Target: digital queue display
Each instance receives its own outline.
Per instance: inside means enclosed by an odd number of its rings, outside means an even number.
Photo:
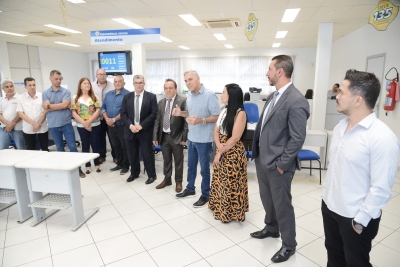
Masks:
[[[107,72],[127,72],[127,62],[126,53],[124,52],[122,53],[100,53],[100,66]]]

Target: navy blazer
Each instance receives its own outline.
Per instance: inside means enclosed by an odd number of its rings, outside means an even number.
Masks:
[[[135,135],[139,138],[147,139],[151,140],[152,139],[154,124],[158,110],[157,99],[155,94],[145,91],[143,93],[143,97],[140,114],[140,124],[143,128],[137,133],[133,133],[129,128],[131,124],[134,124],[135,112],[135,93],[134,91],[124,96],[122,104],[121,113],[122,120],[124,123],[124,139],[128,140],[132,140]]]

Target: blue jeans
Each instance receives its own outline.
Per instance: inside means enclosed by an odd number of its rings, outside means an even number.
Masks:
[[[76,141],[74,131],[72,124],[73,123],[71,123],[64,125],[65,126],[49,128],[50,134],[51,132],[52,137],[57,149],[57,151],[61,151],[61,152],[65,151],[64,147],[63,134],[70,152],[78,152],[76,146]]]
[[[24,139],[22,130],[13,130],[10,132],[6,132],[5,129],[7,128],[3,127],[5,128],[0,128],[0,150],[4,149],[8,149],[10,145],[11,140],[13,140],[15,142],[17,149],[22,150],[26,149],[25,148],[25,141]]]
[[[82,152],[86,153],[90,152],[90,145],[92,148],[93,153],[99,153],[100,151],[100,131],[101,127],[99,124],[98,126],[94,126],[91,131],[86,130],[86,129],[81,127],[77,127],[81,139],[82,145]],[[94,162],[95,166],[99,166],[99,157],[94,159]],[[88,162],[87,161],[86,166],[86,167],[90,167],[92,163]]]
[[[200,172],[202,177],[201,189],[203,197],[209,197],[210,191],[210,152],[212,149],[212,143],[198,143],[187,140],[188,156],[188,171],[187,178],[188,184],[186,188],[188,190],[191,192],[195,192],[195,182],[197,174],[197,165],[199,161],[201,170]]]

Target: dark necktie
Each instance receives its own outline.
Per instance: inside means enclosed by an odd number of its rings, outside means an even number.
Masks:
[[[167,107],[166,107],[163,123],[163,127],[164,131],[168,130],[170,127],[170,104],[172,99],[168,99]]]
[[[140,95],[136,95],[135,110],[135,122],[140,123],[139,108],[139,99]]]

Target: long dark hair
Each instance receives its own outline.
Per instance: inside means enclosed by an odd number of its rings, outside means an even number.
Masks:
[[[222,124],[222,128],[224,129],[227,134],[227,136],[229,139],[232,135],[233,128],[235,119],[237,115],[237,113],[239,109],[244,111],[243,98],[243,92],[239,85],[234,83],[233,83],[225,85],[229,98],[228,99],[228,104],[225,118]],[[243,140],[245,131],[244,131],[241,137]]]

